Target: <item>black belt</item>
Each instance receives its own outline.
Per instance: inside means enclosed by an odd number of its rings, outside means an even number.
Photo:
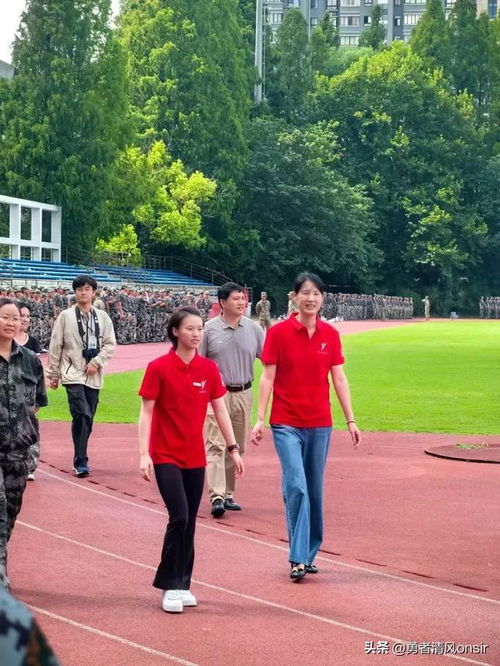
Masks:
[[[226,388],[229,392],[240,392],[249,389],[252,385],[252,381],[250,381],[245,384],[235,385],[227,385]]]

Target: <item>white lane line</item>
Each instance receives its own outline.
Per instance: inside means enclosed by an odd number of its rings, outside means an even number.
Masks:
[[[405,643],[409,641],[372,631],[353,625],[337,621],[326,617],[290,607],[219,586],[193,579],[193,582],[201,586],[269,607],[277,609],[334,626],[395,643]],[[156,571],[155,567],[127,558],[116,553],[110,552],[47,530],[18,520],[17,524],[60,540],[97,553],[132,565],[151,570]],[[458,655],[442,655],[446,657],[480,666],[493,666],[493,664],[472,660]]]
[[[186,666],[198,666],[193,662],[187,661],[180,658],[161,651],[156,650],[121,637],[75,621],[71,619],[51,612],[33,605],[28,605],[32,610],[38,614],[63,622],[79,629],[82,629],[96,635],[112,640],[128,647],[131,647],[155,656],[161,657],[167,660]]]
[[[316,560],[326,562],[337,566],[375,575],[381,577],[436,591],[476,600],[500,606],[500,600],[494,599],[431,584],[376,570],[363,566],[351,564],[317,555]],[[166,517],[166,512],[118,497],[112,494],[97,490],[80,483],[73,482],[46,471],[38,468],[37,472],[82,490],[93,493],[124,504]],[[207,525],[198,520],[197,529],[202,528],[241,539],[277,550],[288,553],[288,548],[259,539],[226,529]]]

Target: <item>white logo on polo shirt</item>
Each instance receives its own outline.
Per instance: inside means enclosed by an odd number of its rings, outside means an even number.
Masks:
[[[319,353],[322,354],[326,354],[328,353],[327,348],[328,343],[327,342],[324,342],[320,343],[320,348]]]
[[[208,380],[202,380],[199,382],[193,382],[193,386],[201,388],[200,389],[200,393],[204,393],[206,392],[205,388],[207,381]]]

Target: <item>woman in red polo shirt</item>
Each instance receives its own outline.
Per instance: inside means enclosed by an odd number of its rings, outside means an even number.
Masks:
[[[339,334],[332,326],[318,318],[326,289],[322,279],[312,273],[302,273],[296,278],[293,288],[296,311],[289,318],[275,325],[268,331],[261,359],[265,367],[260,381],[258,419],[252,433],[252,442],[258,445],[263,436],[265,412],[272,392],[273,398],[270,420],[274,443],[282,466],[282,489],[285,506],[290,548],[291,578],[295,581],[301,580],[308,573],[317,573],[318,569],[313,563],[323,538],[323,479],[332,428],[330,398],[329,373],[345,416],[353,443],[356,448],[362,439],[353,416],[348,382],[343,370],[344,361]]]
[[[167,335],[173,346],[169,353],[155,360],[148,365],[139,393],[143,400],[139,420],[140,474],[149,482],[154,471],[159,490],[169,514],[169,518],[160,562],[153,585],[162,590],[162,608],[168,612],[182,612],[184,606],[197,606],[197,601],[190,591],[191,576],[194,562],[194,538],[196,517],[203,491],[206,461],[203,430],[207,406],[210,401],[228,449],[233,457],[237,477],[243,473],[243,465],[223,398],[226,391],[216,364],[196,353],[203,334],[203,322],[198,310],[186,306],[172,313],[167,329]]]

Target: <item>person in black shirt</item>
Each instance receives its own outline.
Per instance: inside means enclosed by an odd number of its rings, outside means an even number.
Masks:
[[[16,334],[15,340],[19,345],[31,350],[36,354],[42,353],[43,347],[37,339],[29,334],[29,330],[31,322],[31,314],[30,307],[25,303],[19,303],[19,308],[21,315],[21,327],[17,336]]]
[[[17,304],[21,313],[20,328],[18,335],[16,335],[15,340],[17,344],[32,351],[39,356],[44,350],[39,340],[29,334],[29,331],[31,323],[31,311],[29,305],[19,301]],[[27,480],[31,481],[35,480],[35,472],[38,464],[40,453],[39,441],[33,449],[34,468],[27,476]]]

